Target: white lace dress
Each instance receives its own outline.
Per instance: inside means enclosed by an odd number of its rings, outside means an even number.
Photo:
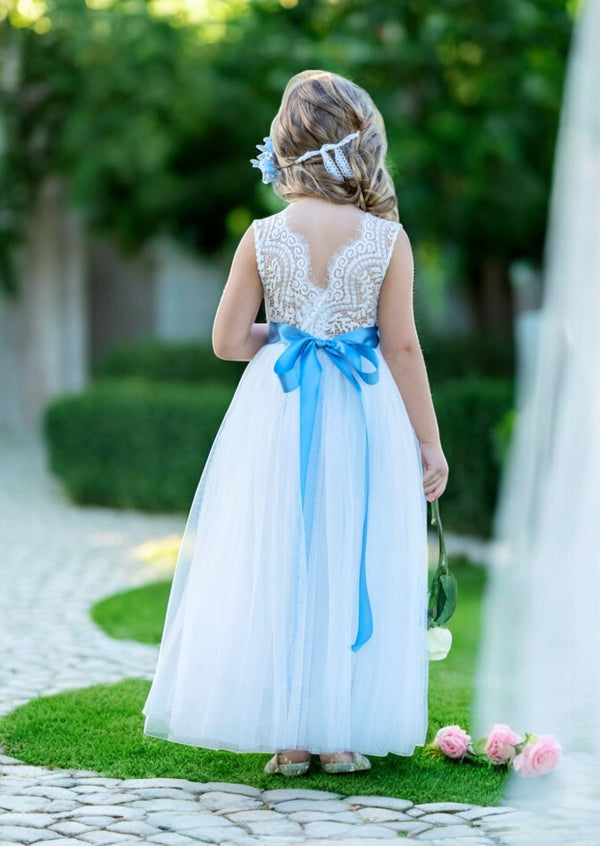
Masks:
[[[379,347],[376,326],[379,293],[400,225],[364,213],[358,234],[330,256],[326,287],[311,282],[310,247],[289,224],[287,210],[252,224],[271,340],[248,363],[215,439],[193,499],[176,568],[155,678],[144,708],[145,734],[205,748],[271,753],[291,747],[326,753],[350,749],[375,756],[408,755],[425,742],[427,725],[427,511],[418,441],[397,387]]]

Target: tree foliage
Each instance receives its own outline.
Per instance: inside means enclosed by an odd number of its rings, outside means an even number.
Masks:
[[[14,75],[4,73],[0,104],[6,144],[0,162],[0,254],[12,240],[41,180],[48,174],[61,174],[92,228],[114,234],[125,247],[134,248],[159,232],[171,232],[199,250],[209,251],[223,243],[229,223],[239,229],[251,215],[269,212],[269,196],[247,163],[269,126],[288,76],[306,67],[323,67],[348,75],[371,92],[386,120],[402,220],[420,237],[456,241],[472,263],[489,256],[541,258],[552,160],[571,22],[566,6],[557,0],[348,0],[255,1],[233,0],[210,4],[162,0],[36,0],[38,14],[24,19],[18,2],[5,2],[0,45],[5,66],[15,68]]]

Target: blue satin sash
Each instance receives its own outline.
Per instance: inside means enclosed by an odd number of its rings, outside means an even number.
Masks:
[[[314,508],[314,484],[308,485],[309,500],[307,503],[307,476],[311,446],[313,437],[322,369],[316,350],[321,349],[350,382],[359,394],[365,425],[365,509],[363,522],[359,585],[358,629],[355,641],[351,648],[355,652],[370,639],[373,629],[372,614],[366,579],[366,548],[369,500],[369,439],[364,398],[359,379],[368,384],[375,384],[379,381],[378,357],[374,349],[379,344],[379,332],[376,326],[365,327],[338,335],[328,339],[317,338],[290,324],[277,322],[268,322],[268,344],[284,340],[288,345],[275,362],[274,371],[279,376],[284,392],[300,389],[300,475],[302,502],[307,538],[307,555],[310,548],[310,530]],[[363,369],[363,359],[372,364],[374,369]]]

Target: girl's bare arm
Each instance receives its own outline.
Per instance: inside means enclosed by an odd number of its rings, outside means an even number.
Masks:
[[[414,321],[413,300],[413,285],[414,271],[412,251],[409,238],[402,228],[398,233],[388,270],[381,289],[378,314],[381,351],[390,369],[401,394],[412,425],[421,444],[440,444],[440,436],[425,365]]]
[[[220,300],[213,324],[212,335],[213,351],[218,358],[232,360],[249,361],[268,340],[268,324],[254,322],[263,298],[263,290],[257,266],[253,231],[251,226],[241,239],[233,259],[229,275]]]

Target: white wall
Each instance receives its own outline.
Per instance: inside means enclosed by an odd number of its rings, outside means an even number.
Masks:
[[[154,254],[156,258],[156,335],[164,340],[198,339],[210,340],[214,317],[228,272],[228,266],[223,260],[215,261],[199,258],[172,240],[162,238],[154,243]]]

